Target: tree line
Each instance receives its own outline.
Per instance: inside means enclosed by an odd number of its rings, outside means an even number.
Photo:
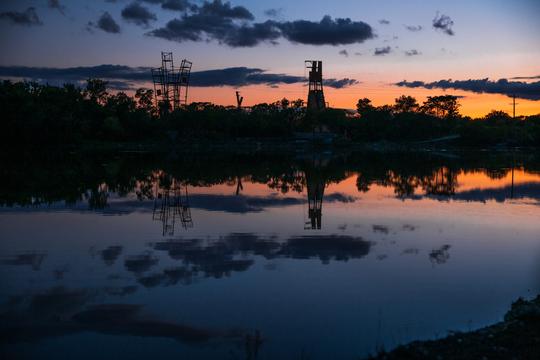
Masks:
[[[501,144],[513,146],[540,146],[540,115],[521,117],[514,119],[503,111],[493,111],[484,117],[475,119],[459,114],[459,97],[448,95],[428,97],[422,105],[412,96],[400,96],[393,105],[374,106],[369,99],[359,99],[356,113],[340,109],[329,109],[319,112],[308,112],[302,99],[294,100],[283,99],[275,102],[258,104],[246,109],[209,103],[192,103],[172,112],[161,113],[155,105],[153,91],[145,88],[137,89],[132,97],[124,92],[109,93],[106,82],[98,79],[89,79],[83,89],[69,83],[61,87],[28,82],[0,81],[0,98],[2,129],[0,137],[2,143],[11,147],[28,146],[76,145],[85,142],[151,142],[175,139],[192,139],[228,140],[242,138],[292,138],[296,132],[328,131],[334,133],[344,142],[376,142],[380,141],[403,142],[424,141],[457,134],[461,145],[488,146]]]

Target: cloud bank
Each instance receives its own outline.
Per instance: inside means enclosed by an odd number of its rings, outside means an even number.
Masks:
[[[518,81],[510,81],[507,79],[501,79],[494,81],[487,79],[467,80],[458,80],[454,81],[450,79],[427,83],[422,81],[401,81],[394,85],[411,88],[423,88],[432,89],[436,88],[445,89],[463,90],[478,93],[501,94],[511,97],[515,95],[518,98],[530,100],[540,100],[540,81],[530,83]]]
[[[233,6],[228,2],[214,0],[213,2],[205,1],[200,5],[187,3],[182,7],[184,11],[180,17],[170,20],[165,26],[149,31],[147,35],[181,43],[187,41],[214,41],[232,47],[252,47],[264,42],[274,44],[280,39],[285,39],[293,43],[312,45],[343,45],[363,42],[374,37],[373,30],[370,25],[360,21],[354,21],[348,18],[338,18],[334,19],[327,15],[318,22],[305,20],[285,21],[268,20],[263,22],[255,22],[255,17],[248,9],[242,6]],[[275,17],[279,15],[275,8],[266,12],[266,16]],[[155,2],[165,5],[164,1],[156,0]]]
[[[73,83],[78,83],[90,78],[99,78],[109,81],[109,85],[116,89],[128,89],[132,87],[132,83],[152,81],[149,67],[131,67],[120,65],[100,65],[90,67],[52,68],[11,66],[0,66],[0,78],[11,78],[32,80],[54,84]],[[272,86],[286,84],[294,84],[305,83],[306,79],[302,76],[266,72],[264,69],[243,67],[235,67],[221,69],[192,72],[190,85],[197,87],[211,87],[230,86],[237,87],[253,85],[263,85]],[[339,89],[358,84],[357,80],[347,78],[339,79],[328,78],[324,82],[324,86]]]

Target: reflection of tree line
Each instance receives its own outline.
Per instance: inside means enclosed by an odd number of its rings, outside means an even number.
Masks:
[[[65,201],[69,205],[81,201],[87,201],[91,209],[100,209],[107,206],[110,192],[122,196],[134,192],[140,200],[155,198],[155,184],[159,181],[162,188],[168,190],[163,176],[183,186],[209,186],[219,184],[236,184],[236,194],[241,194],[245,182],[266,184],[269,188],[284,193],[306,191],[313,194],[310,199],[321,198],[323,188],[331,183],[338,183],[353,173],[358,173],[357,187],[360,192],[367,192],[372,185],[391,186],[399,197],[411,196],[420,190],[428,194],[447,196],[454,194],[457,189],[457,175],[480,170],[494,180],[508,175],[515,168],[523,168],[530,172],[540,173],[540,157],[533,154],[518,154],[514,156],[502,154],[495,156],[475,153],[459,157],[442,157],[424,153],[404,154],[354,154],[330,159],[322,165],[314,165],[312,161],[294,159],[286,156],[247,155],[183,156],[173,160],[158,154],[126,154],[120,155],[102,154],[86,155],[74,154],[40,159],[32,158],[6,159],[3,174],[0,178],[0,204],[6,206],[20,205],[29,206]]]

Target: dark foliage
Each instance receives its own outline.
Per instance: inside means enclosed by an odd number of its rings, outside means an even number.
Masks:
[[[189,139],[232,140],[238,138],[291,138],[295,132],[310,132],[314,131],[331,132],[348,141],[359,142],[389,141],[396,142],[414,142],[430,140],[459,134],[459,144],[469,146],[491,146],[496,145],[525,146],[540,146],[540,115],[513,119],[504,112],[494,111],[483,118],[473,119],[459,115],[458,97],[449,95],[429,97],[421,106],[414,97],[404,96],[397,99],[394,105],[374,107],[368,99],[359,99],[357,106],[357,114],[337,109],[330,109],[317,113],[307,112],[302,100],[290,101],[285,99],[269,104],[265,103],[256,105],[248,109],[240,109],[207,103],[193,103],[176,111],[159,116],[153,101],[153,90],[138,89],[133,97],[123,92],[113,94],[107,93],[107,83],[97,79],[89,79],[84,90],[72,85],[58,87],[28,82],[13,83],[9,81],[0,82],[0,98],[2,129],[0,140],[9,148],[75,145],[85,142],[153,142],[174,139]]]

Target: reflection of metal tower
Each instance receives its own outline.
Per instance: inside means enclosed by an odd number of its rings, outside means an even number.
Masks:
[[[317,176],[309,176],[306,172],[306,178],[308,198],[308,216],[310,221],[306,222],[304,229],[307,230],[311,229],[316,230],[314,229],[320,230],[322,226],[322,206],[325,186],[325,182]]]
[[[156,98],[156,106],[163,112],[179,109],[181,105],[187,104],[189,82],[192,63],[184,59],[181,63],[180,67],[174,67],[173,56],[172,52],[162,52],[162,67],[152,69],[152,74],[154,85],[154,90]]]
[[[314,111],[322,110],[326,108],[325,98],[324,97],[322,79],[323,79],[322,72],[322,61],[306,60],[305,62],[307,70],[309,68],[309,89],[307,107],[308,110],[316,110]]]
[[[153,220],[161,221],[163,225],[163,236],[167,235],[171,236],[174,235],[176,219],[180,219],[183,229],[193,228],[193,223],[189,203],[188,191],[186,185],[184,188],[173,179],[172,185],[165,189],[160,189],[156,183],[154,202]]]

